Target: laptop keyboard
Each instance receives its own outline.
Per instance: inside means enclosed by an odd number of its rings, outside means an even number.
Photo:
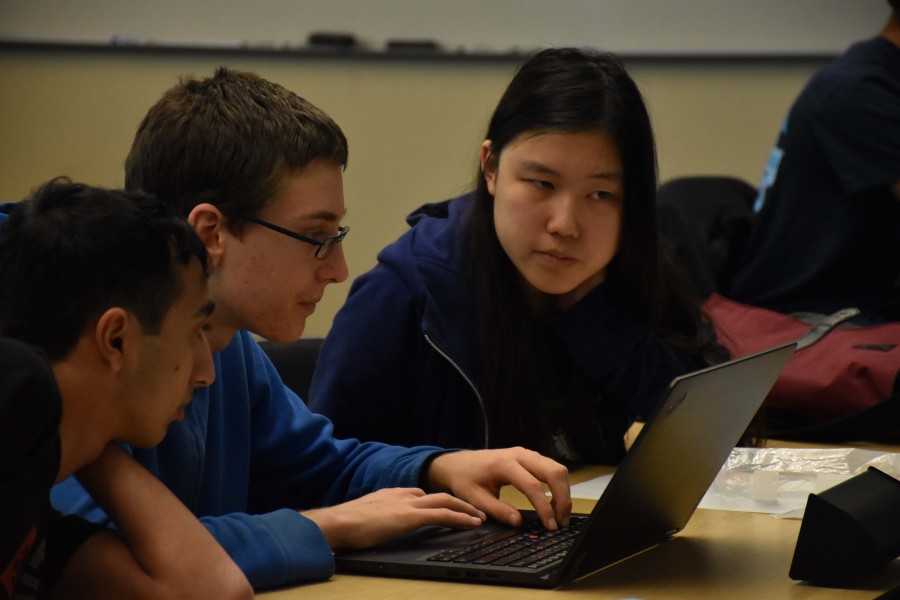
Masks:
[[[538,520],[524,529],[504,531],[489,535],[484,539],[467,546],[443,551],[428,558],[429,561],[455,563],[520,567],[539,569],[564,557],[573,544],[576,537],[580,534],[588,516],[571,516],[569,527],[555,531],[546,530]]]

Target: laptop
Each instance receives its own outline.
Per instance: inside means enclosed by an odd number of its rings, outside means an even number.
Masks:
[[[523,511],[523,527],[513,528],[491,521],[474,530],[456,531],[441,527],[425,527],[391,542],[369,549],[340,553],[335,557],[338,571],[348,573],[552,588],[595,572],[652,547],[672,537],[685,526],[797,346],[794,342],[677,377],[670,385],[666,395],[640,433],[590,514],[572,516],[570,527],[556,532],[545,531],[534,511]]]

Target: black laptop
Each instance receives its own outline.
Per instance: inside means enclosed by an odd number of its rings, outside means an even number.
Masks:
[[[341,553],[335,556],[339,572],[539,587],[554,587],[597,571],[665,541],[683,528],[757,411],[796,347],[792,343],[678,377],[670,385],[665,400],[646,424],[590,514],[572,516],[570,527],[552,533],[544,529],[534,511],[523,511],[523,527],[512,528],[493,522],[468,532],[439,527],[426,527],[392,542],[371,549]]]

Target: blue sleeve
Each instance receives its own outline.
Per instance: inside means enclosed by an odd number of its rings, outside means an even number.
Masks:
[[[646,326],[637,323],[612,307],[606,298],[605,289],[601,284],[575,305],[552,319],[553,326],[564,341],[576,366],[589,377],[601,383],[606,392],[628,410],[635,419],[648,417],[672,380],[677,376],[706,366],[699,356],[676,350],[664,342]]]
[[[236,513],[214,517],[201,517],[201,521],[241,569],[256,590],[265,589],[291,582],[327,580],[334,574],[334,561],[332,552],[318,526],[295,510],[286,508],[259,515]]]
[[[203,516],[200,520],[241,569],[256,591],[292,582],[326,580],[334,574],[333,554],[317,525],[294,509],[282,509],[263,514],[232,513],[220,516]],[[111,527],[116,527],[73,476],[54,486],[51,494],[54,507],[65,514],[78,514],[92,522]]]
[[[247,507],[248,514],[235,513],[214,517],[204,517],[202,521],[245,572],[254,587],[262,588],[293,581],[326,579],[334,572],[333,556],[321,532],[313,522],[300,515],[297,510],[338,504],[382,488],[419,486],[421,469],[426,460],[441,450],[427,447],[406,448],[334,438],[330,420],[311,412],[295,394],[284,386],[273,365],[252,339],[246,349],[254,366],[247,369],[252,408],[253,433]],[[231,367],[223,362],[223,370]]]
[[[275,368],[256,342],[251,343],[252,360],[262,365],[248,370],[253,376],[247,381],[253,399],[252,416],[253,428],[252,453],[255,464],[251,471],[250,507],[264,510],[299,505],[305,508],[331,505],[361,496],[381,488],[418,486],[420,470],[426,459],[441,449],[423,446],[411,448],[334,437],[331,420],[321,415],[311,412],[304,402],[283,384]],[[228,367],[223,361],[223,370]]]

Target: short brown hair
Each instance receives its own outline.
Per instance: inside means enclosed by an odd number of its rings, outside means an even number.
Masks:
[[[340,128],[327,114],[300,96],[251,72],[234,71],[220,66],[211,78],[199,79],[184,77],[151,108],[139,126],[125,164],[125,189],[146,191],[175,206],[185,215],[200,202],[210,202],[222,208],[254,215],[275,195],[285,176],[317,159],[331,159],[343,168],[348,161],[348,144]],[[231,230],[240,231],[243,220],[229,220]]]

